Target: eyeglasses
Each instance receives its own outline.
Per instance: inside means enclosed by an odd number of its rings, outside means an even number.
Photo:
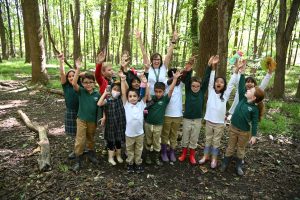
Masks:
[[[94,82],[90,82],[86,81],[88,82],[83,82],[83,84],[87,85],[90,84],[88,85],[94,84]]]

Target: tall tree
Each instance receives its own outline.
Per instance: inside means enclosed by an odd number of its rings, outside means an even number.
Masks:
[[[198,16],[198,0],[193,0],[192,3],[192,13],[190,25],[190,34],[192,42],[192,55],[196,55],[198,53],[199,49],[199,43],[198,26],[199,21]]]
[[[129,56],[131,54],[130,35],[130,31],[131,27],[130,26],[131,20],[132,4],[132,0],[128,0],[127,7],[126,19],[125,20],[124,27],[122,47],[122,52],[127,51],[129,52]]]
[[[23,50],[22,45],[22,38],[21,31],[20,20],[19,9],[19,5],[18,0],[15,0],[16,9],[17,19],[18,26],[19,40],[19,47],[20,45],[19,49],[21,58],[23,57],[23,53],[22,48]]]
[[[49,81],[46,68],[46,64],[45,53],[43,35],[42,31],[40,18],[38,1],[36,0],[26,0],[26,4],[24,0],[21,1],[23,11],[24,19],[24,26],[26,26],[28,31],[28,35],[30,44],[30,53],[32,64],[32,78],[31,82],[34,83],[40,83],[45,84]]]
[[[256,23],[255,28],[254,43],[253,56],[255,59],[257,52],[258,47],[257,44],[258,32],[260,23],[260,19],[261,5],[261,0],[257,0],[257,10]]]
[[[200,35],[199,48],[199,55],[200,55],[197,60],[198,65],[197,65],[195,70],[196,72],[196,76],[202,77],[204,74],[205,68],[207,64],[207,62],[210,56],[213,55],[217,54],[218,42],[218,10],[218,0],[206,0],[205,3],[205,8],[202,20],[201,19],[199,30]]]
[[[284,97],[285,85],[285,69],[288,45],[291,38],[292,33],[294,25],[295,25],[297,15],[299,10],[300,2],[299,0],[294,0],[292,1],[289,15],[287,22],[286,20],[287,16],[287,0],[280,0],[279,20],[276,35],[276,55],[277,67],[275,73],[274,83],[274,87],[273,94],[275,98],[280,98]]]
[[[7,44],[6,36],[5,32],[5,28],[3,20],[3,16],[1,15],[3,15],[1,6],[2,2],[0,0],[1,5],[0,3],[0,30],[1,42],[2,52],[2,56],[3,60],[7,60],[8,59],[7,48],[6,50]]]
[[[103,40],[101,41],[99,42],[101,42],[101,46],[99,47],[103,48],[101,47],[106,47],[108,45],[109,39],[109,32],[110,18],[111,14],[112,0],[107,0],[106,2],[106,6],[104,18],[103,36]]]
[[[14,46],[13,41],[12,31],[11,22],[10,10],[10,6],[8,0],[5,0],[5,2],[7,14],[8,25],[9,37],[10,46],[9,55],[14,58],[15,56]]]
[[[25,21],[23,24],[24,35],[25,49],[25,63],[30,63],[31,59],[30,54],[30,48],[29,35],[29,31],[27,26],[25,26]],[[25,0],[21,0],[21,4],[22,10],[23,19],[25,19],[26,14],[26,10],[24,10],[24,6]]]
[[[220,0],[218,6],[218,53],[220,60],[219,65],[217,69],[217,76],[227,77],[226,76],[227,65],[228,47],[228,33],[231,21],[235,0],[230,0],[224,1]]]
[[[73,52],[74,66],[75,64],[75,60],[80,57],[81,57],[81,51],[80,34],[80,1],[78,0],[74,0],[74,15],[73,13],[72,4],[70,4],[71,17],[73,34]]]

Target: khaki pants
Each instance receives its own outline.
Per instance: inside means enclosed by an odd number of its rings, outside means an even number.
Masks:
[[[235,149],[237,149],[237,157],[240,159],[244,159],[245,155],[245,150],[248,142],[249,142],[251,134],[249,133],[251,132],[246,132],[236,128],[235,127],[231,125],[230,129],[229,134],[228,146],[226,150],[226,154],[224,154],[228,157],[233,156],[235,152]]]
[[[182,143],[182,147],[188,148],[186,147],[188,147],[192,149],[196,149],[199,136],[201,127],[202,126],[201,121],[202,120],[201,118],[197,119],[188,119],[184,118],[183,121],[183,132]]]
[[[177,144],[177,136],[178,136],[177,132],[180,126],[182,119],[182,117],[173,117],[165,116],[164,118],[164,122],[162,131],[161,136],[162,144],[168,144],[169,140],[170,142],[170,147],[174,149],[176,148]]]
[[[144,135],[143,133],[142,135],[141,135],[134,137],[130,137],[126,136],[126,144],[127,156],[126,162],[130,165],[132,165],[134,162],[136,165],[140,165],[142,162],[142,157],[141,159],[143,149]]]
[[[153,149],[157,152],[159,152],[161,149],[160,140],[162,128],[162,125],[150,125],[152,124],[145,123],[145,146],[147,150],[150,150],[151,146],[152,145],[153,145]]]
[[[224,124],[218,124],[212,123],[208,121],[206,121],[206,126],[205,135],[206,139],[205,146],[209,147],[210,146],[214,147],[215,148],[219,148],[221,143],[221,139],[223,135],[224,131]]]
[[[94,137],[96,129],[96,123],[91,122],[87,122],[77,118],[76,123],[77,121],[77,131],[75,141],[75,149],[74,149],[76,156],[79,156],[83,154],[83,151],[86,146],[87,148],[87,150],[94,150],[95,141]]]

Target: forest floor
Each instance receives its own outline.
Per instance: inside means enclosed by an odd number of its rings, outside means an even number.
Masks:
[[[267,137],[259,137],[258,143],[251,147],[248,147],[244,165],[245,177],[238,177],[235,172],[233,163],[225,173],[221,173],[218,169],[212,171],[209,167],[209,163],[203,166],[191,166],[188,162],[169,164],[165,164],[161,167],[145,165],[145,172],[141,174],[127,174],[125,163],[112,167],[107,161],[107,156],[102,154],[103,146],[103,134],[101,128],[97,128],[96,143],[97,155],[101,163],[96,167],[87,161],[84,162],[83,168],[77,175],[70,170],[74,161],[68,160],[67,157],[73,147],[73,141],[64,135],[64,100],[62,96],[48,93],[40,89],[33,89],[16,92],[16,88],[22,88],[22,82],[8,81],[9,86],[1,86],[0,107],[0,199],[129,199],[300,199],[300,140],[281,136]],[[33,155],[33,150],[37,147],[38,135],[27,128],[17,114],[18,109],[24,111],[31,120],[48,127],[48,136],[51,147],[51,171],[45,172],[39,172],[37,163],[38,153]],[[203,134],[200,135],[197,159],[202,155],[203,141]],[[222,141],[221,155],[223,155],[228,136],[225,134]],[[299,123],[293,130],[300,131]],[[177,148],[177,156],[180,152],[180,147]]]

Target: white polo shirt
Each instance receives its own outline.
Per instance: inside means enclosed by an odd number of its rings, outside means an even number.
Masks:
[[[143,101],[137,102],[136,106],[132,104],[127,101],[126,102],[124,106],[126,117],[126,130],[125,132],[126,136],[131,137],[142,135],[144,132],[143,128],[144,114],[143,112],[146,105]]]

